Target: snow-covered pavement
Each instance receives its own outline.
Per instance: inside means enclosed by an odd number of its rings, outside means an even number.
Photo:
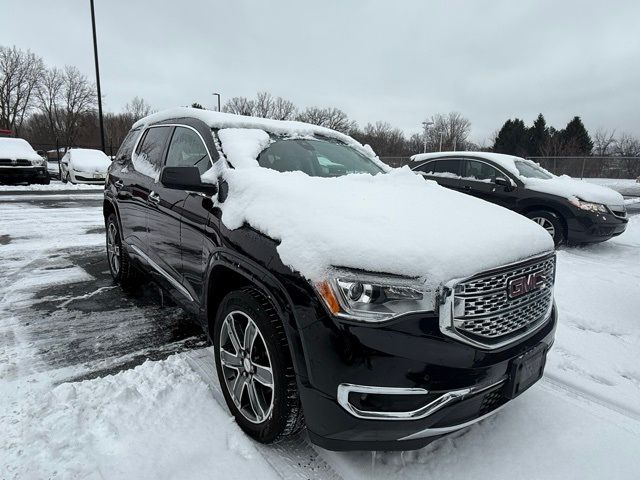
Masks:
[[[195,353],[206,362],[212,360],[202,338],[178,307],[158,307],[159,296],[151,289],[140,298],[128,298],[110,284],[103,252],[104,235],[99,198],[87,194],[84,198],[0,198],[0,466],[0,479],[64,478],[153,479],[172,478],[325,478],[333,473],[317,469],[319,462],[296,452],[294,470],[278,468],[278,456],[288,457],[281,448],[264,448],[245,437],[212,393],[216,380],[195,370],[190,360]],[[338,453],[315,450],[342,478],[526,478],[637,479],[640,473],[640,215],[631,217],[627,233],[606,243],[580,248],[563,248],[558,252],[557,295],[560,319],[556,342],[548,361],[547,377],[492,418],[416,452]]]

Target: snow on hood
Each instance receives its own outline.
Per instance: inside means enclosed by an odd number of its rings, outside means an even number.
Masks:
[[[111,161],[105,153],[99,150],[74,148],[68,151],[69,161],[73,169],[77,171],[93,173],[106,173],[111,163]]]
[[[31,146],[26,140],[18,138],[0,138],[0,158],[15,160],[20,159],[24,159],[32,161],[39,161],[43,158],[35,152]]]
[[[405,167],[386,174],[371,175],[363,174],[333,178],[311,177],[302,172],[279,172],[265,168],[225,169],[221,172],[230,187],[228,197],[222,205],[222,222],[232,230],[247,224],[280,243],[277,248],[282,262],[312,281],[322,280],[336,267],[425,278],[427,285],[434,287],[445,281],[466,276],[553,250],[552,238],[539,225],[511,211],[444,188],[432,181],[426,181]]]
[[[515,156],[488,152],[436,152],[438,153],[417,154],[412,156],[411,160],[415,162],[421,162],[445,156],[453,156],[460,157],[471,156],[486,159],[494,162],[521,180],[528,189],[569,199],[576,197],[584,201],[613,205],[622,205],[624,201],[623,196],[614,190],[607,187],[590,184],[586,182],[575,180],[567,175],[557,176],[545,170],[538,164],[530,160]],[[533,164],[545,171],[552,178],[548,179],[531,178],[521,175],[516,166],[516,160]]]

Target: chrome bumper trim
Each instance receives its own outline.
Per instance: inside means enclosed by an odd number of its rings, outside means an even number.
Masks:
[[[383,387],[358,385],[346,383],[340,384],[337,391],[337,399],[339,404],[348,412],[357,418],[371,420],[412,420],[423,419],[433,414],[447,405],[457,400],[480,393],[502,384],[507,380],[504,378],[489,385],[468,387],[447,392],[432,401],[413,411],[396,411],[390,412],[361,410],[349,403],[349,393],[393,395],[425,395],[430,394],[428,390],[421,388]]]

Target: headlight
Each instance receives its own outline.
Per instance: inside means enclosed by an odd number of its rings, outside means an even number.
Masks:
[[[583,210],[592,212],[597,213],[607,213],[607,209],[606,209],[605,205],[597,203],[585,202],[573,196],[569,201],[573,205]]]
[[[414,279],[403,277],[390,277],[350,272],[336,272],[335,276],[327,280],[315,284],[316,290],[331,313],[337,317],[366,322],[381,322],[410,312],[434,310],[434,293],[426,289],[424,282]]]

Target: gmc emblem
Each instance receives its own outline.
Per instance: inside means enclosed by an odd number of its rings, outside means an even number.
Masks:
[[[524,276],[511,279],[508,283],[508,294],[510,298],[515,298],[526,294],[542,287],[545,283],[545,279],[541,272],[536,272]]]

